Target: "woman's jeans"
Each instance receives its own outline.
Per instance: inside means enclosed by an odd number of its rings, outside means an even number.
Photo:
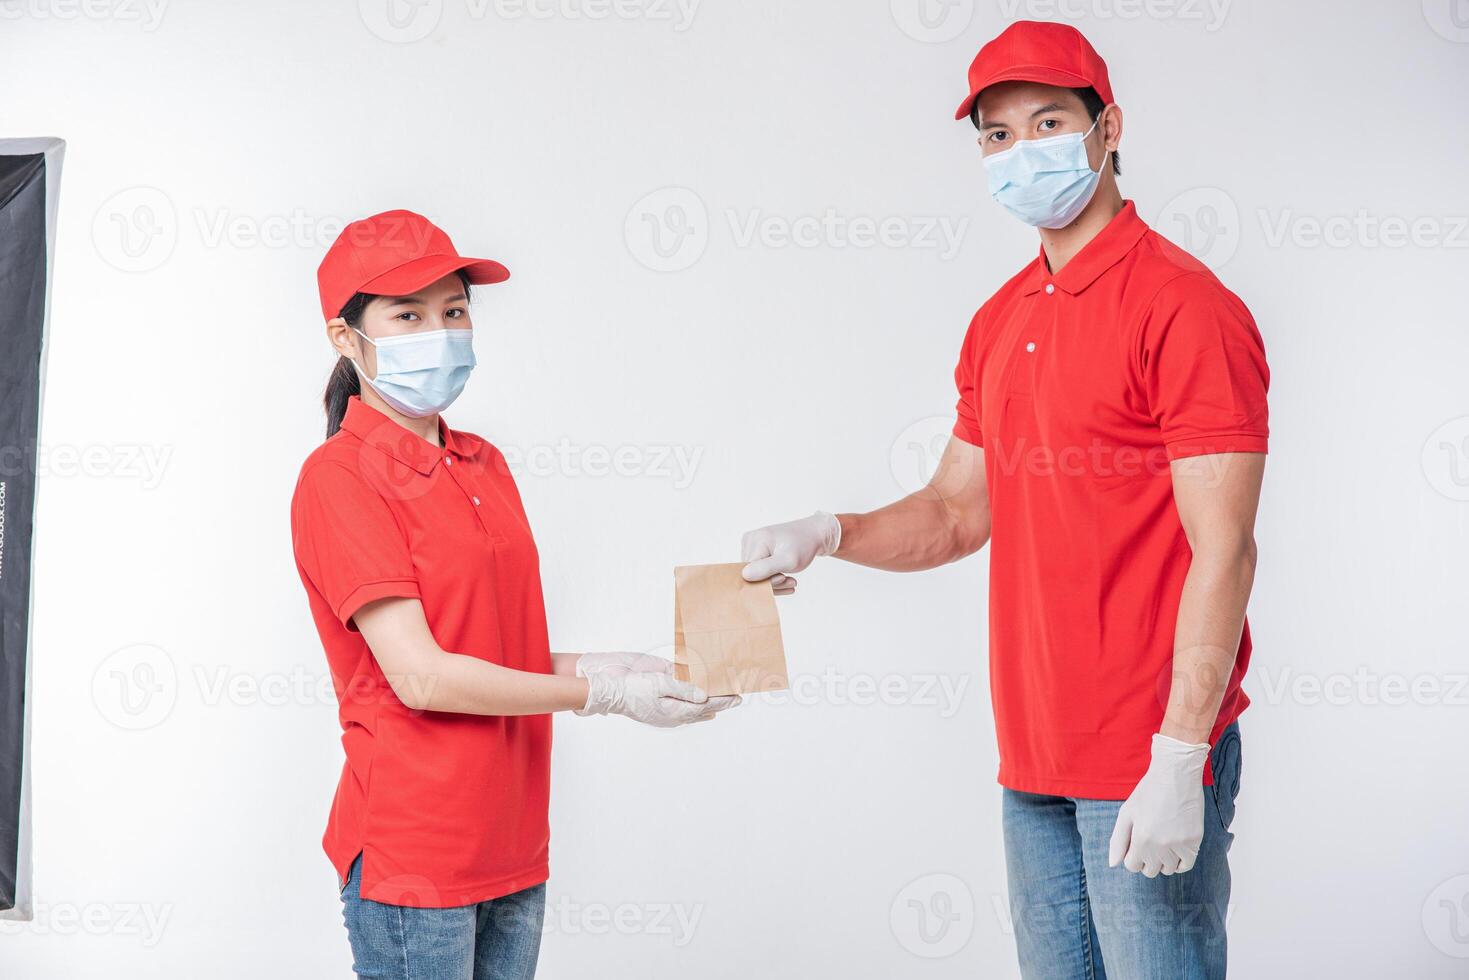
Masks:
[[[1238,722],[1225,727],[1211,752],[1214,785],[1204,787],[1205,810],[1204,835],[1196,863],[1189,872],[1150,879],[1122,867],[1108,868],[1109,841],[1122,802],[1004,791],[1003,818],[1011,914],[1023,977],[1032,980],[1223,980],[1226,968],[1226,917],[1231,883],[1227,854],[1234,835],[1228,830],[1234,815],[1241,765]]]
[[[340,895],[357,977],[387,980],[530,980],[535,974],[544,915],[545,883],[506,896],[466,906],[447,908],[419,908],[384,904],[359,897],[362,856],[355,858]]]

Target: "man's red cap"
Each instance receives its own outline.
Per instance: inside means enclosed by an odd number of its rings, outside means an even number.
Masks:
[[[1094,88],[1106,104],[1112,103],[1113,97],[1105,63],[1085,37],[1075,28],[1065,24],[1018,20],[982,47],[968,70],[969,94],[956,110],[955,119],[964,119],[970,115],[976,98],[982,89],[1001,81],[1028,81],[1070,88]]]
[[[489,284],[505,281],[511,275],[505,266],[492,260],[460,256],[448,235],[423,216],[407,210],[391,210],[347,224],[318,267],[318,284],[323,313],[327,321],[336,317],[356,292],[393,296],[408,295],[459,269],[466,270],[472,284]]]

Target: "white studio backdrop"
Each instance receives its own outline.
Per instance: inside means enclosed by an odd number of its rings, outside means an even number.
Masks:
[[[1149,222],[1212,264],[1260,322],[1272,369],[1272,445],[1262,508],[1237,840],[1230,954],[1238,976],[1457,977],[1469,973],[1469,780],[1464,779],[1469,412],[1466,315],[1469,23],[1455,2],[824,1],[469,0],[212,3],[201,0],[0,0],[0,135],[66,138],[36,536],[33,736],[35,920],[0,924],[0,974],[8,978],[347,976],[350,959],[321,833],[342,757],[325,664],[291,559],[287,506],[301,460],[321,439],[320,390],[332,361],[317,313],[314,267],[345,220],[403,206],[439,221],[466,251],[504,260],[514,278],[477,294],[478,372],[448,420],[491,438],[514,460],[541,551],[555,649],[655,649],[671,643],[673,564],[735,560],[741,531],[813,510],[872,508],[917,485],[952,420],[952,370],[969,316],[1035,253],[1035,237],[988,202],[972,129],[951,119],[974,51],[1013,18],[1068,19],[1107,57],[1125,120],[1122,188]],[[542,978],[1017,977],[1006,904],[985,644],[985,557],[930,573],[902,577],[823,562],[780,607],[796,689],[685,732],[645,731],[619,719],[557,719],[552,867]]]

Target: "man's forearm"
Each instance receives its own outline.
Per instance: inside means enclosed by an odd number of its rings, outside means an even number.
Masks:
[[[987,507],[980,513],[967,514],[930,487],[925,488],[883,508],[864,514],[838,514],[842,529],[840,545],[834,556],[854,563],[890,571],[916,571],[929,569],[958,560],[980,549],[988,541],[990,525]]]
[[[1255,548],[1252,540],[1242,540],[1223,547],[1213,546],[1196,551],[1182,591],[1176,627],[1171,685],[1161,734],[1194,744],[1206,742],[1217,718],[1222,698],[1234,665],[1255,570]]]

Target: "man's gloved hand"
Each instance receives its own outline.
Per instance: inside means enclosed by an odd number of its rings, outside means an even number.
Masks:
[[[620,714],[656,727],[671,728],[712,719],[716,713],[740,703],[742,699],[738,696],[709,697],[703,690],[690,683],[678,680],[668,673],[646,671],[621,674],[615,670],[605,669],[588,674],[589,688],[588,699],[583,708],[574,711],[577,715]]]
[[[604,652],[600,653],[585,653],[579,656],[576,662],[575,671],[577,676],[586,677],[608,669],[615,675],[621,676],[633,672],[647,672],[673,674],[674,663],[666,659],[649,654],[626,652]]]
[[[1158,733],[1153,735],[1151,762],[1148,770],[1120,809],[1109,846],[1109,867],[1114,867],[1121,861],[1128,871],[1140,871],[1148,878],[1190,871],[1194,865],[1203,838],[1205,803],[1203,795],[1202,774],[1210,749],[1209,744],[1189,744]]]
[[[741,572],[746,581],[754,582],[771,579],[774,592],[780,596],[795,591],[796,581],[791,575],[803,571],[816,557],[832,555],[840,545],[841,524],[833,514],[819,511],[808,517],[747,532],[742,539],[742,560],[748,563]]]

